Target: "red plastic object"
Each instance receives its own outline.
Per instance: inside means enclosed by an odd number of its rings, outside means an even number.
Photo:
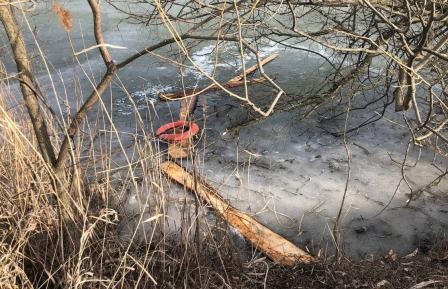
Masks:
[[[199,127],[196,123],[184,121],[179,121],[169,123],[162,126],[156,131],[156,136],[166,141],[170,141],[177,142],[181,141],[186,140],[195,135],[199,132]],[[164,133],[169,130],[175,128],[187,128],[189,129],[181,133]]]

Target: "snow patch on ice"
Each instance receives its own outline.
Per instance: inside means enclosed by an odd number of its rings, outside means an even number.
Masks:
[[[208,45],[193,53],[191,57],[193,61],[192,65],[183,71],[183,76],[194,76],[197,80],[206,78],[206,75],[210,76],[216,68],[232,69],[236,72],[241,70],[242,63],[241,62],[241,58],[239,54],[239,48],[237,44],[233,43],[225,43],[217,47],[214,45]],[[263,58],[277,52],[281,49],[278,44],[274,42],[271,42],[260,48],[259,53],[260,57]],[[256,60],[256,56],[253,52],[248,52],[243,56],[246,62],[254,64]],[[216,55],[217,51],[219,55],[219,59],[226,59],[225,63],[216,61]]]
[[[157,85],[152,85],[142,90],[136,91],[130,94],[131,99],[127,97],[116,99],[115,103],[117,107],[116,111],[122,115],[129,115],[137,111],[143,110],[148,108],[148,106],[153,107],[158,101],[158,94],[162,92],[173,91],[174,87],[170,85],[155,84]]]

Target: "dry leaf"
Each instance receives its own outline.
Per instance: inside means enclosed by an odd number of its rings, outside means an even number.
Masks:
[[[394,287],[390,282],[386,280],[381,280],[383,281],[378,282],[374,288],[375,289],[394,289]]]
[[[419,251],[419,250],[417,247],[413,252],[403,257],[403,259],[409,259],[414,257],[417,256],[417,255]]]
[[[397,261],[398,255],[392,250],[391,249],[385,257],[385,259],[390,260],[388,261],[393,261],[393,262]]]

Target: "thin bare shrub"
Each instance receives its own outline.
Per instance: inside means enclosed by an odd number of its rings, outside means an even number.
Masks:
[[[18,73],[0,73],[0,288],[147,288],[159,286],[166,288],[224,288],[249,286],[263,288],[276,282],[268,278],[271,263],[255,252],[249,262],[243,263],[236,252],[226,224],[218,219],[201,227],[199,223],[205,209],[196,198],[185,192],[185,201],[181,210],[183,215],[180,237],[171,243],[167,236],[167,188],[158,166],[165,153],[149,131],[134,103],[135,127],[134,141],[129,147],[120,140],[121,133],[116,127],[101,96],[109,91],[111,83],[120,83],[118,71],[145,55],[157,56],[156,49],[171,45],[178,52],[164,59],[185,69],[184,62],[205,76],[210,82],[245,105],[259,117],[266,117],[277,111],[300,108],[300,113],[304,118],[332,100],[345,110],[348,99],[355,98],[358,94],[344,94],[346,86],[358,88],[361,93],[377,89],[384,93],[377,99],[368,99],[366,106],[377,105],[385,109],[395,101],[397,110],[412,110],[413,116],[405,114],[414,143],[418,145],[433,145],[446,154],[445,147],[436,144],[438,140],[446,141],[444,134],[447,121],[446,92],[447,7],[436,1],[254,1],[249,4],[244,1],[219,2],[177,1],[144,1],[151,13],[141,15],[133,11],[126,11],[134,21],[167,28],[168,37],[134,54],[117,63],[112,56],[114,46],[106,42],[102,34],[101,9],[104,1],[88,0],[94,26],[95,45],[73,53],[74,62],[79,63],[78,55],[99,49],[105,74],[95,80],[83,70],[92,88],[88,96],[74,95],[72,99],[84,99],[81,103],[68,103],[70,115],[52,111],[32,72],[21,30],[25,29],[32,34],[26,9],[17,1],[0,1],[1,15]],[[234,43],[241,59],[240,70],[245,70],[244,56],[252,54],[260,64],[259,46],[270,41],[293,49],[308,50],[299,44],[311,42],[331,51],[331,57],[316,53],[333,67],[324,84],[305,93],[284,98],[286,92],[259,66],[260,74],[268,80],[273,92],[264,105],[259,105],[248,92],[247,86],[241,95],[224,87],[213,74],[208,75],[191,59],[191,51],[200,44],[212,42],[219,49],[221,42]],[[133,217],[136,224],[125,242],[118,233],[120,221],[128,217],[124,206],[132,192],[139,204]],[[336,271],[322,265],[316,274],[313,266],[294,269],[314,277],[324,275],[329,278],[318,285],[339,285],[331,277]],[[53,8],[69,38],[72,25],[71,13],[55,2]],[[300,23],[312,23],[314,18],[323,19],[318,31],[302,31]],[[343,136],[379,118],[375,117],[363,123],[334,134]],[[375,61],[385,61],[382,75],[373,74]],[[189,23],[189,30],[181,33],[177,28],[177,23]],[[18,26],[14,19],[19,16],[24,19],[23,26]],[[122,166],[113,166],[118,158],[124,159]],[[38,50],[40,59],[47,59],[44,51]],[[87,117],[97,107],[96,117]],[[120,1],[109,1],[119,9]],[[428,72],[429,77],[423,77],[419,71]],[[192,151],[189,160],[198,156]],[[132,147],[132,158],[127,152]],[[54,74],[48,67],[48,76]]]

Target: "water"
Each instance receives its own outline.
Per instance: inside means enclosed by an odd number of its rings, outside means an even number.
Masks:
[[[73,113],[91,91],[94,84],[104,72],[104,66],[97,49],[81,55],[75,60],[72,54],[96,44],[92,32],[92,16],[88,5],[85,1],[77,0],[60,3],[71,13],[73,20],[73,29],[68,35],[59,23],[49,4],[40,4],[39,8],[28,19],[35,37],[25,28],[30,53],[33,57],[35,70],[41,85],[47,93],[49,101],[55,109],[65,115],[69,110]],[[113,112],[114,123],[120,127],[130,126],[129,117],[137,111],[144,115],[153,114],[150,110],[158,106],[167,106],[156,101],[158,93],[181,89],[182,87],[191,88],[203,85],[209,81],[204,73],[215,76],[219,81],[224,81],[239,73],[241,69],[241,60],[237,45],[227,42],[222,44],[216,49],[214,42],[208,41],[194,48],[190,53],[194,63],[183,62],[186,66],[181,68],[154,55],[146,55],[133,62],[119,72],[110,93],[103,94],[101,108]],[[265,57],[273,53],[279,53],[280,57],[266,67],[266,73],[273,75],[285,91],[294,93],[305,88],[311,88],[310,84],[328,69],[323,60],[312,53],[284,48],[273,42],[264,42],[260,49],[260,56]],[[124,21],[125,15],[103,2],[102,9],[103,31],[106,43],[126,47],[126,49],[110,49],[113,59],[119,62],[135,52],[169,37],[164,26],[147,26],[135,25]],[[182,61],[182,57],[170,56],[175,49],[175,45],[157,50],[157,54],[175,61]],[[245,53],[246,67],[255,64],[255,56],[251,53]],[[50,75],[39,52],[37,42],[45,55],[45,59],[50,71]],[[3,58],[9,71],[14,67],[5,54]],[[208,98],[212,105],[215,97],[223,97],[214,95]],[[314,47],[324,53],[328,53],[321,47]],[[26,23],[21,19],[21,25],[26,28]],[[73,50],[69,42],[73,43]],[[219,56],[216,63],[217,52]],[[199,67],[203,72],[194,67]],[[323,67],[324,71],[318,69]],[[158,108],[163,110],[168,108]]]

